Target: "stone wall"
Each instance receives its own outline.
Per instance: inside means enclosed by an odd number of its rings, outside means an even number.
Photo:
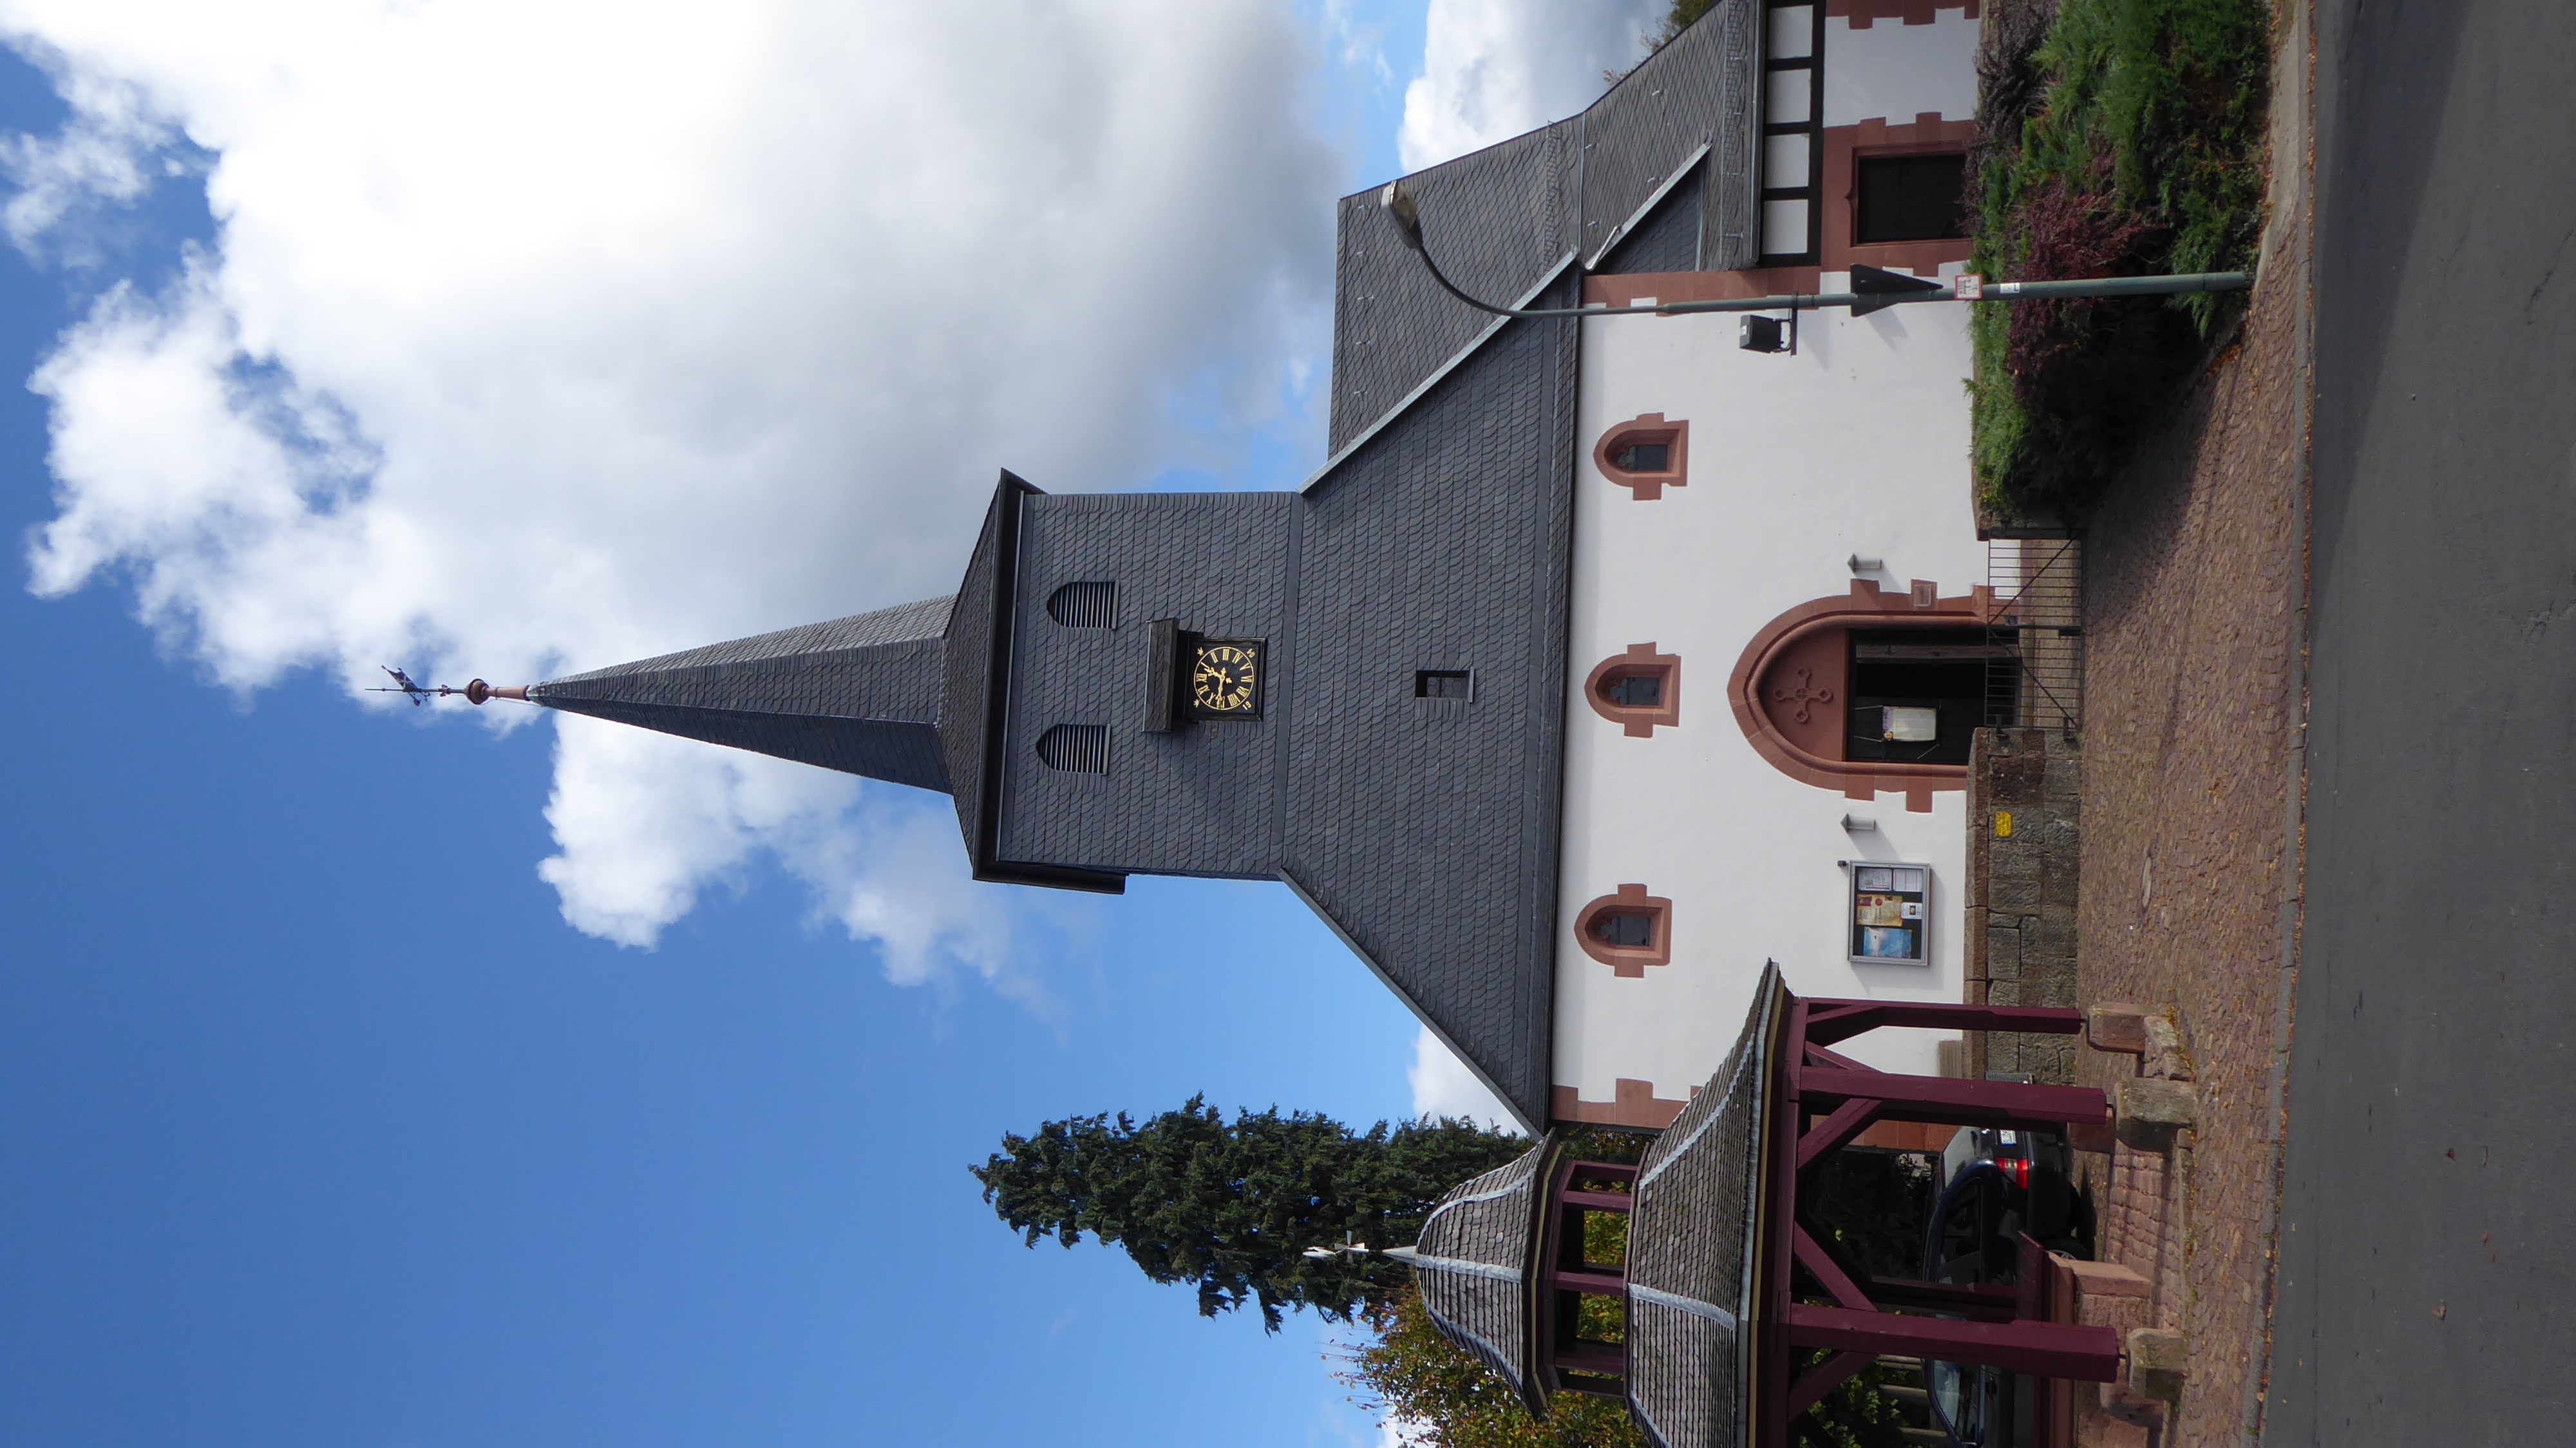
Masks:
[[[2077,928],[2081,763],[2079,743],[2072,735],[2051,728],[1979,729],[1972,749],[1968,809],[1968,892],[1964,924],[1966,948],[1964,998],[1973,1004],[2068,1007],[2077,1005]],[[1966,1044],[1968,1076],[2025,1075],[2038,1083],[2073,1084],[2076,1037],[1972,1032]]]

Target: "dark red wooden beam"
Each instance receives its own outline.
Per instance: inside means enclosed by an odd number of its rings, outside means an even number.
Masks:
[[[1793,1249],[1796,1261],[1810,1271],[1839,1305],[1859,1310],[1874,1310],[1871,1299],[1815,1237],[1802,1225],[1792,1225]]]
[[[1763,1255],[1759,1286],[1763,1316],[1756,1343],[1755,1420],[1763,1444],[1787,1444],[1794,1358],[1784,1338],[1794,1283],[1792,1232],[1794,1224],[1797,1177],[1797,1147],[1803,1119],[1797,1097],[1798,1066],[1809,1034],[1810,1004],[1793,997],[1788,1000],[1780,1053],[1770,1065],[1774,1089],[1767,1120],[1763,1124],[1762,1148],[1768,1155],[1763,1182],[1771,1198],[1766,1205],[1759,1249]]]
[[[1809,1042],[1804,1048],[1804,1055],[1808,1064],[1837,1067],[1854,1070],[1872,1070],[1876,1069],[1818,1045]]]
[[[1879,1102],[1879,1118],[1973,1126],[2051,1128],[2064,1124],[2087,1125],[2110,1121],[2109,1102],[2099,1089],[1986,1081],[1810,1067],[1795,1074],[1803,1109],[1816,1110],[1827,1104],[1865,1098]]]
[[[1559,1269],[1548,1273],[1548,1282],[1552,1289],[1597,1296],[1625,1297],[1625,1275],[1616,1269],[1596,1270]]]
[[[2026,1318],[2045,1318],[2048,1314],[2048,1274],[2051,1269],[2046,1249],[2026,1232],[2017,1234],[2016,1309],[2019,1316]]]
[[[1634,1198],[1629,1193],[1597,1192],[1569,1189],[1561,1193],[1559,1200],[1564,1206],[1625,1214],[1632,1210]]]
[[[1803,1002],[1811,1011],[1800,1045],[1826,1046],[1880,1027],[1926,1027],[1940,1029],[2076,1034],[2084,1029],[2082,1012],[2073,1009],[1987,1006],[1958,1003],[1816,1000]]]
[[[1633,1182],[1637,1174],[1636,1166],[1631,1164],[1577,1161],[1569,1164],[1565,1174],[1568,1180],[1585,1180],[1597,1182]]]
[[[2121,1352],[2115,1329],[2031,1321],[1985,1323],[1794,1303],[1788,1307],[1787,1336],[1791,1349],[1830,1349],[1876,1355],[1901,1355],[1948,1362],[1986,1365],[2031,1375],[2089,1381],[2115,1381]]]
[[[1799,1139],[1796,1170],[1803,1176],[1826,1156],[1848,1145],[1878,1119],[1884,1103],[1874,1098],[1855,1098],[1844,1102],[1823,1121],[1807,1129]]]
[[[1898,1278],[1870,1277],[1861,1285],[1871,1301],[1881,1307],[1957,1313],[1975,1320],[2010,1321],[2020,1314],[2020,1297],[2015,1287],[1937,1283]]]
[[[1840,1352],[1820,1364],[1794,1385],[1789,1396],[1788,1415],[1793,1418],[1813,1408],[1827,1394],[1871,1362],[1871,1355],[1859,1352]]]
[[[1560,1370],[1611,1376],[1624,1376],[1625,1354],[1622,1345],[1594,1342],[1587,1339],[1556,1343],[1551,1353],[1550,1365]]]

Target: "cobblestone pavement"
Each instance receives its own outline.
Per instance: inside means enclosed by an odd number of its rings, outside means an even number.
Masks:
[[[2171,1007],[2197,1071],[2200,1130],[2170,1163],[2155,1159],[2089,1162],[2104,1197],[2104,1252],[2155,1283],[2154,1322],[2193,1335],[2190,1383],[2166,1446],[2249,1442],[2258,1421],[2277,1199],[2277,1054],[2284,1049],[2285,962],[2294,962],[2304,638],[2309,320],[2305,25],[2293,28],[2275,98],[2273,214],[2263,270],[2240,340],[2214,364],[2182,418],[2116,488],[2088,527],[2079,998]],[[2077,1079],[2103,1085],[2136,1071],[2136,1059],[2083,1050]]]

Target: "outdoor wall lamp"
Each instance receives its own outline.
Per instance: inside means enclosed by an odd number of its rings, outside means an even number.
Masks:
[[[1796,353],[1797,313],[1792,310],[1785,326],[1780,318],[1749,313],[1740,320],[1739,350],[1761,353]]]

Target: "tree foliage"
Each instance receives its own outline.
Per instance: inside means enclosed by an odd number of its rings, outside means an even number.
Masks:
[[[1385,1416],[1400,1422],[1414,1448],[1627,1448],[1645,1441],[1619,1400],[1576,1393],[1557,1393],[1546,1420],[1533,1420],[1510,1387],[1473,1355],[1441,1335],[1416,1291],[1401,1296],[1375,1341],[1359,1350],[1341,1379],[1374,1397]]]
[[[1310,1308],[1337,1322],[1384,1314],[1410,1280],[1404,1266],[1389,1258],[1340,1253],[1319,1260],[1302,1255],[1309,1246],[1339,1247],[1347,1238],[1376,1247],[1411,1244],[1439,1197],[1451,1186],[1521,1155],[1528,1141],[1457,1118],[1376,1125],[1363,1135],[1321,1114],[1239,1111],[1232,1122],[1196,1095],[1184,1106],[1137,1123],[1125,1112],[1044,1122],[1031,1136],[1005,1135],[1002,1151],[972,1171],[998,1216],[1032,1246],[1050,1236],[1069,1249],[1088,1235],[1123,1248],[1151,1280],[1195,1285],[1199,1312],[1207,1317],[1257,1302],[1266,1330],[1277,1331],[1285,1309]]]

